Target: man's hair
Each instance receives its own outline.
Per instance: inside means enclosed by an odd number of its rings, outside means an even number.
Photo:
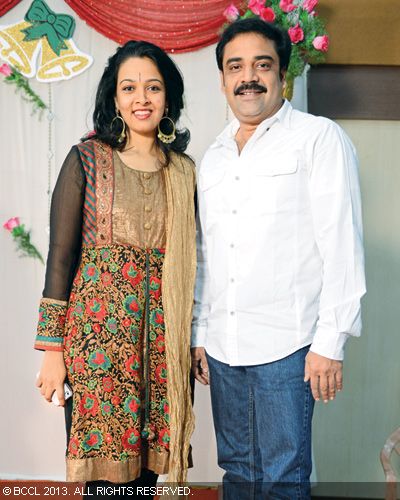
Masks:
[[[216,54],[217,64],[220,71],[223,71],[223,59],[225,46],[237,36],[242,34],[253,33],[258,34],[273,42],[279,58],[279,66],[280,72],[287,70],[289,63],[291,52],[291,42],[287,32],[286,32],[276,25],[264,21],[258,18],[249,18],[235,21],[225,29],[216,48]]]

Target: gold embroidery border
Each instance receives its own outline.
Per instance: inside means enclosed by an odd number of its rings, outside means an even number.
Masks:
[[[112,147],[95,141],[94,146],[96,169],[96,218],[97,226],[96,243],[102,245],[112,243],[112,212],[114,185],[114,177],[112,153]]]

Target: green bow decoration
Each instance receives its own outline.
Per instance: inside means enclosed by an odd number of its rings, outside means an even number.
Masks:
[[[75,21],[73,17],[65,14],[55,14],[47,5],[43,0],[34,0],[25,16],[25,20],[32,23],[32,26],[22,30],[25,34],[24,41],[30,41],[39,39],[45,36],[48,41],[50,46],[58,57],[60,54],[61,50],[68,48],[64,42],[67,39],[71,38],[75,29]]]

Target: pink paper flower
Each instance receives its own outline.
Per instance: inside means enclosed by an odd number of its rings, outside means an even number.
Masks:
[[[299,25],[300,24],[296,24],[296,26],[289,28],[288,32],[290,39],[293,44],[295,44],[303,40],[304,38],[304,33],[302,29]]]
[[[317,4],[318,2],[318,0],[304,0],[303,4],[303,8],[308,12],[311,13]]]
[[[262,9],[264,9],[265,2],[262,0],[250,0],[248,3],[248,7],[254,14],[259,15],[261,14]]]
[[[282,11],[286,13],[290,12],[296,9],[296,7],[297,6],[293,5],[293,0],[280,0],[279,6]]]
[[[262,8],[259,15],[260,15],[261,19],[268,22],[273,22],[275,18],[275,14],[273,9],[269,7],[265,7],[267,8]]]
[[[3,224],[3,228],[11,232],[14,228],[19,226],[20,224],[19,218],[18,217],[14,217],[12,218],[11,218],[6,222]]]
[[[318,36],[314,39],[312,43],[315,49],[320,51],[323,52],[327,52],[329,47],[329,38],[326,34],[322,36]]]
[[[229,22],[231,22],[237,19],[239,15],[239,11],[236,6],[232,3],[224,10],[223,14]]]
[[[12,74],[12,70],[10,66],[7,64],[5,63],[0,66],[0,73],[7,77],[11,75]]]

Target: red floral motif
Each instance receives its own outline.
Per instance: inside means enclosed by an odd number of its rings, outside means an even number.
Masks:
[[[140,436],[139,432],[135,429],[133,428],[129,428],[131,429],[127,429],[122,437],[122,444],[124,448],[130,450],[134,451],[139,449],[140,445]]]
[[[122,322],[123,326],[128,327],[131,325],[132,321],[128,318],[124,319]]]
[[[104,304],[103,301],[97,298],[93,298],[87,303],[86,308],[86,313],[91,317],[99,321],[103,321],[106,314],[106,309]]]
[[[101,276],[101,280],[104,286],[107,286],[111,284],[113,279],[112,274],[108,272],[103,272]]]
[[[63,328],[65,324],[66,319],[66,315],[60,315],[58,318],[59,325]]]
[[[135,286],[141,282],[143,278],[143,275],[141,271],[136,265],[136,264],[132,262],[128,262],[123,266],[122,273],[125,279],[129,280],[133,287],[134,286]]]
[[[79,404],[79,412],[83,415],[90,413],[93,417],[94,416],[98,413],[99,404],[98,400],[95,395],[86,393],[82,398]]]
[[[165,338],[163,335],[159,335],[156,339],[156,347],[159,353],[161,353],[165,351]]]
[[[100,333],[101,331],[101,327],[98,323],[94,323],[96,324],[93,324],[93,331],[96,333]]]
[[[150,293],[157,301],[160,297],[161,293],[161,281],[160,279],[153,276],[151,276],[149,281],[150,289]]]
[[[78,455],[79,447],[79,442],[77,438],[75,437],[74,437],[70,439],[68,447],[69,452],[73,455]]]
[[[135,354],[133,354],[126,360],[125,365],[127,372],[137,376],[139,375],[140,365],[140,361],[139,357]]]
[[[113,396],[111,399],[111,401],[114,406],[118,406],[120,404],[121,400],[122,399],[118,396]]]
[[[170,436],[169,429],[165,428],[160,431],[158,439],[159,444],[167,449],[169,448]]]
[[[103,377],[102,381],[103,385],[103,388],[105,392],[112,392],[113,388],[114,390],[114,385],[113,381],[111,377]]]
[[[64,347],[68,352],[71,347],[71,342],[72,340],[71,335],[64,337]]]
[[[112,434],[107,433],[105,436],[105,442],[108,444],[112,443],[113,439],[111,435]]]
[[[85,371],[85,362],[84,358],[80,357],[76,357],[73,362],[73,371],[76,373],[84,373]]]
[[[166,365],[167,364],[163,363],[158,366],[157,367],[155,372],[157,380],[161,383],[166,383],[167,379],[167,370]]]

